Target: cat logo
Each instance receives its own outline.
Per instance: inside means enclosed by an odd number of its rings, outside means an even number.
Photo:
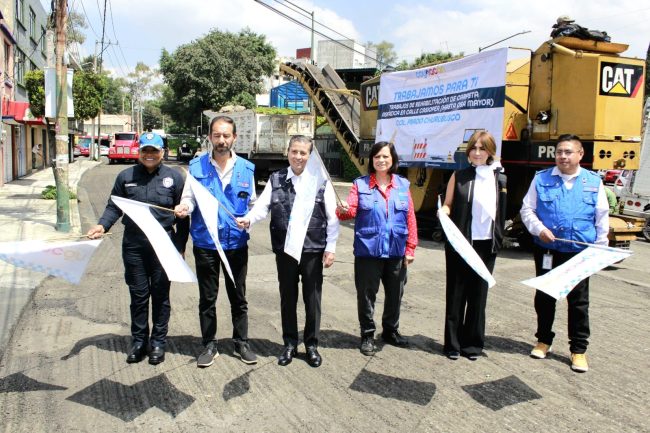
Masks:
[[[362,89],[363,95],[362,93],[362,98],[364,105],[364,110],[377,110],[378,104],[379,82],[377,82],[370,84],[366,86]]]
[[[602,62],[600,72],[600,95],[624,97],[636,97],[643,84],[643,67],[636,65],[629,65],[617,63]]]

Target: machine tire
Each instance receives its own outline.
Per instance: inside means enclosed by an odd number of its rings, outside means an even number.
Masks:
[[[645,225],[642,231],[643,237],[644,237],[646,241],[650,242],[650,218],[649,218],[647,219],[646,220]]]

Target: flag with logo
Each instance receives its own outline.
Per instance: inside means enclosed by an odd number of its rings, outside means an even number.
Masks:
[[[561,265],[538,277],[522,281],[521,283],[541,291],[556,299],[560,299],[566,297],[570,292],[579,282],[601,270],[630,256],[632,253],[631,251],[597,245],[592,245]]]
[[[219,240],[218,232],[219,212],[218,212],[220,204],[217,198],[190,174],[188,173],[186,180],[189,184],[192,190],[197,206],[198,206],[209,233],[216,247],[222,263],[230,279],[234,282],[232,271]]]
[[[449,216],[439,210],[438,217],[441,225],[444,231],[448,241],[454,249],[477,274],[488,283],[488,288],[494,287],[496,281],[472,246],[467,240],[449,217]]]
[[[26,241],[4,242],[0,243],[0,259],[15,266],[33,270],[64,279],[74,284],[79,284],[92,255],[102,240],[50,242],[37,240]]]
[[[149,204],[116,196],[111,196],[111,200],[127,215],[134,221],[147,237],[168,277],[169,281],[180,282],[197,282],[196,277],[178,251],[167,233],[151,212]]]
[[[329,177],[318,152],[314,145],[302,175],[302,179],[296,188],[296,195],[290,215],[285,241],[284,252],[300,262],[303,246],[309,223],[314,209],[316,196],[321,187]]]

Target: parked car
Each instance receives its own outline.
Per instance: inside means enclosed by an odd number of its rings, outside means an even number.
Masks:
[[[184,140],[177,150],[177,160],[180,162],[189,162],[194,156],[194,152],[191,146]]]
[[[610,169],[605,172],[605,177],[604,175],[603,182],[606,184],[613,184],[622,171],[623,170],[617,169]]]
[[[617,198],[620,198],[621,195],[626,186],[628,185],[633,174],[633,170],[622,170],[616,180],[615,179],[613,190]]]

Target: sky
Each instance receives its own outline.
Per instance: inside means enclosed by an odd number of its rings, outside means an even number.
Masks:
[[[552,26],[559,15],[570,15],[580,26],[608,32],[614,42],[630,44],[625,56],[645,58],[650,39],[650,2],[634,0],[535,0],[430,0],[290,0],[294,4],[314,15],[314,19],[340,34],[316,24],[316,29],[336,39],[351,38],[360,43],[388,41],[394,44],[398,59],[410,62],[425,52],[446,51],[469,54],[476,53],[478,49],[520,32],[531,31],[494,46],[535,49],[548,39]],[[212,29],[235,32],[247,27],[256,33],[266,35],[267,41],[275,47],[280,56],[293,57],[296,49],[310,46],[312,32],[280,16],[253,0],[107,0],[105,40],[111,42],[104,52],[104,66],[118,76],[126,75],[139,61],[156,68],[163,47],[172,53],[177,47],[202,37]],[[68,0],[69,8],[86,15],[90,27],[85,30],[87,41],[81,49],[81,55],[93,54],[96,41],[101,39],[103,2],[99,0]],[[259,0],[310,25],[310,19],[292,12],[286,0]],[[50,10],[50,0],[41,0],[46,10]]]

